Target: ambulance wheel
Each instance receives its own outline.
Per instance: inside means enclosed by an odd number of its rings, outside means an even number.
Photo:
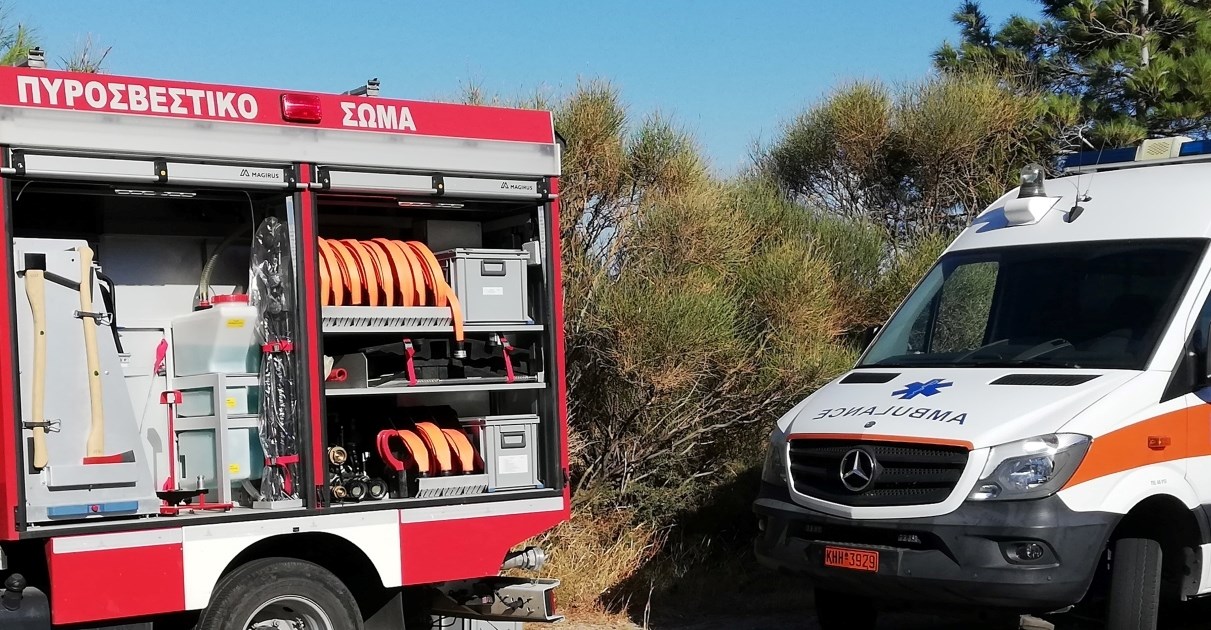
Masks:
[[[252,561],[236,569],[219,581],[213,593],[210,606],[203,611],[195,630],[266,630],[280,628],[303,630],[363,630],[362,618],[356,600],[347,587],[329,571],[313,563],[287,558],[267,558]]]
[[[1124,538],[1115,542],[1111,558],[1110,587],[1106,613],[1106,630],[1156,630],[1160,604],[1162,569],[1162,547],[1157,541],[1139,538]]]
[[[815,589],[815,607],[817,619],[822,630],[875,630],[877,622],[878,614],[869,598],[860,597],[855,595],[832,592],[821,589]]]

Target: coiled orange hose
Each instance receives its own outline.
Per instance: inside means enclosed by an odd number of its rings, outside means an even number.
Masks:
[[[435,474],[449,474],[453,469],[452,455],[450,445],[444,433],[434,424],[430,422],[418,422],[415,427],[429,452],[433,457],[431,472]]]
[[[430,305],[450,308],[454,335],[460,354],[465,340],[464,322],[460,303],[454,291],[446,281],[439,262],[428,247],[417,241],[404,242],[382,238],[367,241],[326,239],[320,238],[321,266],[327,265],[327,289],[321,275],[321,289],[324,305],[379,306],[381,297],[385,305],[420,306]]]

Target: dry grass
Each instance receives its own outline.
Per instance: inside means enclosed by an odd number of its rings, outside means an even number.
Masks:
[[[706,539],[667,541],[665,535],[650,528],[630,528],[623,520],[574,518],[539,541],[550,554],[550,560],[543,572],[562,580],[558,593],[560,610],[572,623],[601,628],[649,628],[653,619],[664,623],[692,621],[717,615],[770,614],[805,610],[811,607],[810,590],[795,580],[763,570],[749,552]]]
[[[631,579],[660,551],[664,541],[663,533],[647,526],[633,526],[631,514],[619,511],[611,514],[589,516],[581,512],[575,513],[571,519],[534,542],[549,552],[549,560],[542,573],[562,580],[558,591],[559,605],[563,614],[580,622],[605,622],[623,619],[622,615],[632,603],[630,593],[618,593],[617,587]]]

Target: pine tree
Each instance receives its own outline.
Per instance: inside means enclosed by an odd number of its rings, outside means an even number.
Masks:
[[[1052,95],[1047,102],[1055,117],[1075,117],[1092,124],[1090,136],[1110,145],[1130,144],[1146,137],[1184,134],[1199,137],[1211,136],[1211,0],[1041,0],[1044,18],[1038,21],[1015,15],[994,34],[977,2],[967,0],[952,17],[961,30],[959,45],[944,44],[934,54],[935,65],[945,73],[968,72],[992,73],[1017,89],[1043,91]]]

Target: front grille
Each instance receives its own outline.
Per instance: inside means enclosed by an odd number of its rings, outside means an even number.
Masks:
[[[846,440],[799,439],[790,441],[789,448],[790,470],[795,490],[802,494],[830,502],[851,506],[895,506],[932,504],[944,501],[954,489],[968,461],[968,451],[963,447]],[[855,449],[863,450],[872,457],[876,465],[871,484],[860,491],[852,491],[842,483],[842,458]]]

